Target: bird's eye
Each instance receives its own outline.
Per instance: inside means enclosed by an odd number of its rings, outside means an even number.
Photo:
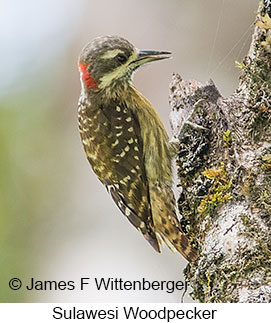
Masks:
[[[127,57],[123,54],[119,53],[117,56],[117,60],[121,63],[125,63],[127,61]]]

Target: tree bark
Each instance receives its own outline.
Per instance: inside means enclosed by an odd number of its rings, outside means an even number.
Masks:
[[[271,302],[271,126],[271,0],[261,0],[256,20],[251,46],[248,54],[239,66],[242,70],[239,86],[233,95],[227,98],[222,97],[212,80],[203,85],[195,80],[185,81],[178,74],[174,74],[170,86],[170,120],[175,140],[177,139],[179,146],[177,161],[179,185],[182,189],[178,201],[179,212],[182,216],[181,223],[184,230],[190,237],[200,256],[197,264],[188,265],[185,270],[185,275],[192,287],[191,297],[200,302]]]

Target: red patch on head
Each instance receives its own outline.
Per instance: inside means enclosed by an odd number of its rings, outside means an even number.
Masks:
[[[89,65],[86,64],[86,65],[79,62],[78,65],[80,70],[82,74],[82,78],[87,89],[93,88],[94,89],[98,89],[97,83],[96,82],[89,71],[87,69]]]

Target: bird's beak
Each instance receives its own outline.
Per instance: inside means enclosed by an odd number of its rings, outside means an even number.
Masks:
[[[170,58],[170,56],[171,52],[166,51],[162,51],[144,50],[139,50],[138,53],[138,57],[133,61],[137,66],[138,67],[146,63],[154,61],[159,60]]]

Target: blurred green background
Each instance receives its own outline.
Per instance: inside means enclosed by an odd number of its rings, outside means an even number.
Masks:
[[[224,96],[230,95],[238,83],[239,72],[234,62],[243,58],[249,47],[258,0],[170,0],[116,0],[112,1],[86,0],[49,0],[45,1],[29,0],[1,0],[0,5],[1,65],[0,92],[0,143],[1,147],[0,164],[0,302],[7,302],[160,302],[176,302],[181,299],[179,293],[168,294],[164,292],[98,292],[93,286],[85,291],[26,291],[24,287],[18,291],[9,290],[8,281],[15,276],[22,279],[24,286],[32,276],[38,280],[72,280],[77,283],[81,277],[120,277],[124,279],[180,280],[185,263],[178,254],[173,254],[165,248],[162,255],[156,254],[146,242],[121,214],[90,168],[82,148],[77,127],[77,101],[80,91],[77,58],[82,47],[96,36],[107,34],[117,34],[127,38],[139,48],[172,51],[174,59],[153,64],[141,70],[135,77],[135,84],[155,106],[169,132],[168,86],[173,72],[179,72],[185,80],[192,78],[205,82],[211,77],[215,82]],[[192,301],[187,295],[184,301]]]

